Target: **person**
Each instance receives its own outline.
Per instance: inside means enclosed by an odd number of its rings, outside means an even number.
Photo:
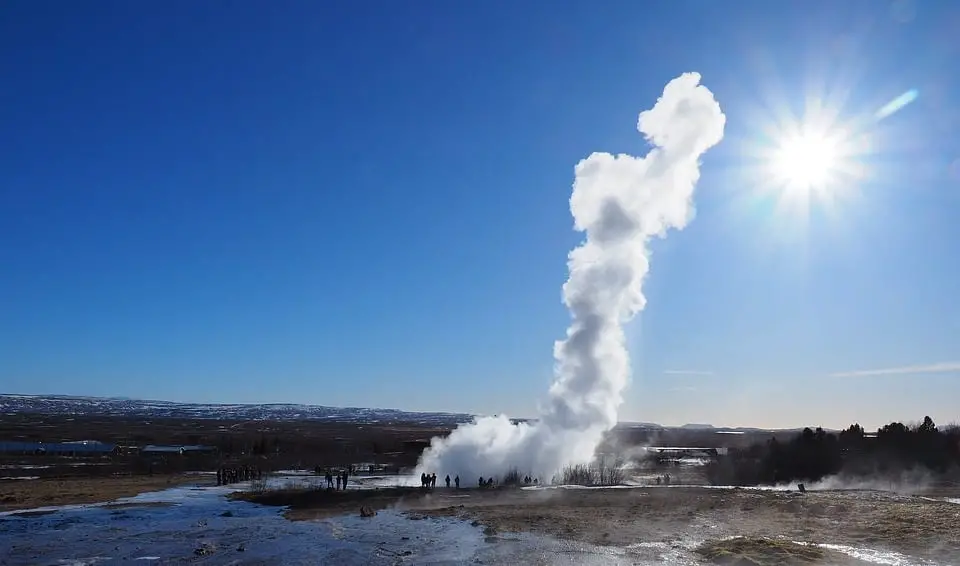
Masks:
[[[342,486],[345,491],[347,489],[348,479],[349,474],[347,470],[344,470],[342,478]]]
[[[332,474],[328,468],[325,475],[326,485],[326,487],[329,489],[333,488],[333,479]]]
[[[430,479],[430,485],[431,489],[435,488],[436,482],[437,477],[435,472],[431,474]]]
[[[341,489],[342,475],[338,473],[336,476],[336,490],[340,490]]]
[[[457,475],[454,480],[456,489],[459,489],[460,485],[460,480],[459,475]]]
[[[481,476],[478,481],[478,486],[481,488],[485,487],[485,481],[483,477]]]
[[[450,487],[451,479],[449,475],[446,475],[445,480],[446,488],[448,488]]]
[[[426,488],[427,486],[427,476],[424,471],[421,474],[421,488]]]

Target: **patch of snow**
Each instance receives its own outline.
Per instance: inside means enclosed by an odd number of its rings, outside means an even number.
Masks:
[[[875,564],[891,566],[922,566],[931,565],[934,563],[923,561],[918,561],[912,558],[895,552],[874,550],[835,544],[818,544],[806,543],[817,547],[830,550],[841,553],[856,559]]]

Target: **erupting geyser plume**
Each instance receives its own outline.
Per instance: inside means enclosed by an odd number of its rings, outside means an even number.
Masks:
[[[616,425],[618,408],[631,374],[622,326],[646,305],[641,286],[649,267],[648,240],[653,236],[663,237],[669,228],[682,229],[693,215],[693,191],[699,176],[699,157],[723,138],[725,117],[710,90],[699,84],[699,73],[686,73],[670,81],[652,109],[639,113],[638,129],[653,146],[645,157],[594,153],[577,164],[570,206],[577,230],[586,233],[585,241],[568,255],[569,278],[563,287],[563,298],[573,317],[565,340],[555,343],[555,378],[537,423],[513,425],[506,416],[486,417],[459,427],[446,438],[434,438],[419,460],[418,472],[459,475],[465,483],[479,476],[499,476],[512,467],[548,479],[565,465],[590,463],[603,434]]]

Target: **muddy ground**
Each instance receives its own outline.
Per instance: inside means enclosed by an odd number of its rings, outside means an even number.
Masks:
[[[495,530],[535,532],[597,544],[627,545],[637,540],[675,541],[679,538],[701,539],[740,536],[869,547],[937,560],[960,558],[960,506],[951,503],[876,492],[820,492],[803,494],[771,491],[671,488],[623,490],[565,490],[513,493],[427,510],[432,515],[472,518]]]
[[[412,515],[460,518],[483,525],[491,536],[501,532],[529,532],[600,545],[628,546],[638,541],[660,541],[665,542],[717,540],[738,536],[751,538],[750,544],[764,552],[780,551],[764,541],[793,541],[861,547],[894,552],[950,564],[960,558],[960,506],[937,498],[956,494],[929,494],[925,497],[869,491],[826,491],[801,494],[796,492],[672,487],[627,489],[453,490],[438,489],[426,494],[415,488],[349,492],[313,492],[299,497],[296,492],[237,495],[250,501],[288,507],[287,517],[296,520],[315,520],[346,513],[358,513],[361,504],[376,509],[402,509]],[[798,555],[822,556],[826,553],[797,546]],[[720,563],[724,552],[716,551]]]
[[[20,481],[0,481],[0,511],[7,511],[42,507],[105,502],[185,484],[212,485],[216,482],[209,476],[202,476],[194,474],[180,474],[182,475],[129,476],[115,477],[47,479]]]

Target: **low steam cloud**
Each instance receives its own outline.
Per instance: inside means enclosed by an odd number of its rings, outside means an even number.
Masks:
[[[421,456],[418,472],[459,475],[466,483],[479,476],[498,476],[512,468],[547,479],[564,466],[589,463],[604,434],[616,425],[618,410],[630,377],[629,355],[625,345],[623,325],[646,305],[641,286],[649,268],[648,242],[652,236],[664,237],[669,228],[682,229],[694,215],[692,196],[699,176],[700,155],[722,140],[726,118],[710,90],[700,84],[699,73],[686,73],[670,81],[653,108],[640,113],[637,128],[653,147],[645,157],[594,153],[577,164],[570,205],[576,230],[585,232],[585,241],[568,255],[569,278],[563,287],[563,298],[573,317],[565,339],[554,344],[555,378],[537,423],[513,425],[506,416],[486,417],[456,428],[447,438],[435,438]]]

